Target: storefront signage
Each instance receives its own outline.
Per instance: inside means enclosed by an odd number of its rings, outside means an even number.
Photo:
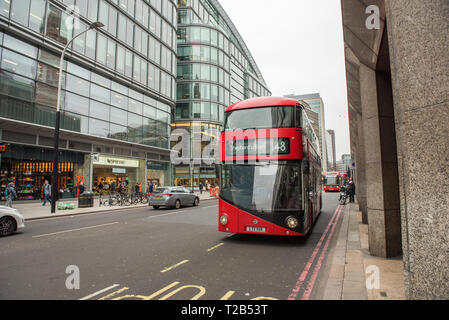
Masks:
[[[126,172],[126,168],[112,168],[112,172],[118,174],[125,174]]]
[[[101,155],[97,158],[99,159],[92,162],[97,165],[101,165],[119,167],[138,168],[139,166],[139,161],[137,160],[123,158],[119,158],[102,156]]]
[[[6,152],[6,145],[0,145],[0,152]]]

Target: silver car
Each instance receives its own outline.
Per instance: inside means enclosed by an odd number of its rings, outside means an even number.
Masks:
[[[161,207],[169,207],[178,209],[182,206],[198,206],[200,201],[198,196],[192,191],[183,187],[179,186],[177,187],[160,187],[153,191],[153,192],[149,197],[149,205],[155,209],[159,209]]]
[[[10,207],[4,206],[0,206],[0,235],[1,237],[9,235],[21,228],[25,227],[23,215],[16,209]]]

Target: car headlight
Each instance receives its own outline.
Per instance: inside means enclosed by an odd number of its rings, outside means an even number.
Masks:
[[[286,219],[286,223],[288,227],[292,229],[296,228],[299,224],[299,222],[297,218],[293,217],[289,217]]]
[[[220,222],[222,225],[226,225],[228,222],[228,217],[226,215],[222,215],[221,217],[220,215]]]

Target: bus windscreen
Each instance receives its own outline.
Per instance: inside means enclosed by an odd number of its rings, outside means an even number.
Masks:
[[[290,128],[295,127],[294,118],[294,110],[293,106],[278,107],[270,107],[236,110],[225,114],[225,130],[228,131],[255,129],[282,128]]]
[[[220,197],[227,202],[250,212],[259,213],[294,212],[302,211],[301,187],[301,169],[299,164],[267,164],[265,165],[223,165],[220,193]]]

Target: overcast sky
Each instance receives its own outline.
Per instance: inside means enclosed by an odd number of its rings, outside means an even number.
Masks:
[[[219,0],[244,40],[259,68],[273,96],[282,96],[286,94],[297,94],[320,93],[324,103],[326,129],[335,129],[337,161],[343,154],[350,154],[347,99],[342,22],[340,0]]]

